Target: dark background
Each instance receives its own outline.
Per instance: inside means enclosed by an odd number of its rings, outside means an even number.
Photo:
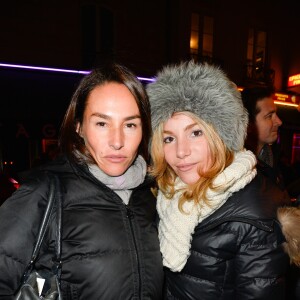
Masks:
[[[300,73],[300,64],[299,17],[300,1],[262,0],[247,0],[243,1],[231,0],[155,0],[151,1],[83,0],[75,1],[59,0],[11,0],[0,4],[0,63],[18,64],[78,70],[89,70],[108,59],[114,59],[128,66],[139,76],[153,77],[162,66],[169,63],[175,63],[192,58],[190,51],[191,17],[193,13],[198,13],[200,21],[199,41],[204,33],[202,21],[208,16],[214,19],[213,36],[213,50],[211,58],[200,54],[195,59],[219,65],[237,85],[241,87],[272,84],[277,92],[295,95],[299,101],[300,86],[287,88],[287,80],[289,76]],[[61,122],[67,106],[76,87],[83,75],[77,74],[18,69],[0,67],[0,167],[15,173],[31,168],[35,162],[43,156],[48,144],[52,144],[57,138]],[[267,35],[266,54],[263,67],[265,72],[262,78],[249,78],[246,73],[247,57],[247,43],[249,28],[265,31]],[[293,137],[300,132],[300,114],[297,109],[278,105],[278,113],[284,122],[280,132],[280,151],[284,152],[290,163],[292,159]]]

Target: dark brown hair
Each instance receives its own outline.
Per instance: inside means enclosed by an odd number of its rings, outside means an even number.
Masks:
[[[247,109],[249,116],[249,122],[255,123],[255,119],[257,114],[260,112],[257,107],[257,102],[263,100],[261,99],[272,97],[273,92],[273,88],[269,87],[254,87],[250,88],[246,88],[241,92],[243,104],[246,109]]]
[[[257,152],[258,144],[258,135],[256,123],[256,117],[260,110],[256,104],[266,98],[272,97],[273,91],[274,91],[272,87],[266,87],[261,86],[255,87],[245,88],[241,93],[243,104],[246,109],[248,113],[249,118],[249,122],[247,130],[247,136],[245,142],[245,147],[255,153]]]
[[[150,104],[144,87],[134,74],[124,66],[116,63],[109,63],[104,65],[100,68],[96,68],[82,79],[73,96],[65,115],[60,131],[59,144],[62,152],[72,159],[78,161],[75,152],[77,151],[91,158],[86,148],[83,140],[77,132],[77,125],[82,123],[84,112],[86,108],[89,95],[96,87],[112,82],[123,84],[127,87],[135,99],[141,115],[143,136],[138,153],[143,156],[147,162],[149,158],[148,145],[151,134],[151,125]]]

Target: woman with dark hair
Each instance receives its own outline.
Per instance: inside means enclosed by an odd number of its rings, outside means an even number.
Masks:
[[[151,131],[149,102],[143,86],[131,72],[123,66],[116,64],[111,64],[99,69],[95,69],[81,81],[71,100],[62,125],[59,145],[64,155],[51,162],[32,171],[18,190],[6,202],[0,210],[0,299],[11,299],[20,284],[22,274],[30,259],[38,230],[46,207],[49,188],[48,172],[58,176],[62,189],[63,203],[62,226],[62,247],[60,287],[63,299],[123,299],[161,299],[163,276],[161,257],[157,235],[155,199],[151,191],[153,180],[147,177],[148,145]],[[46,234],[36,268],[50,267],[55,238],[51,225]]]

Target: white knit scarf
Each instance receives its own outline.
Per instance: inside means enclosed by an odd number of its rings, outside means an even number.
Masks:
[[[213,180],[213,185],[217,187],[222,187],[222,191],[212,191],[210,188],[207,193],[207,198],[209,201],[209,206],[204,204],[203,200],[196,205],[193,201],[184,202],[183,209],[186,214],[179,211],[178,204],[179,199],[182,192],[177,192],[171,200],[166,198],[159,190],[157,201],[157,209],[160,217],[159,228],[160,247],[163,258],[163,264],[174,272],[178,272],[182,270],[185,265],[190,253],[191,242],[195,227],[224,204],[229,197],[235,192],[245,187],[256,175],[256,168],[255,170],[256,160],[255,155],[250,151],[245,150],[236,153],[233,162],[221,173]],[[177,179],[175,183],[175,190],[183,189],[186,185],[178,179]]]

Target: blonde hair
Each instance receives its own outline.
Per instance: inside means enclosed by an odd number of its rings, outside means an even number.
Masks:
[[[205,204],[209,205],[206,194],[208,189],[216,191],[222,190],[222,187],[213,186],[213,181],[217,175],[221,173],[226,167],[232,163],[234,154],[226,146],[212,126],[208,124],[190,112],[180,112],[180,113],[188,116],[194,120],[201,128],[207,139],[209,150],[211,157],[211,165],[209,169],[205,171],[199,171],[199,178],[196,183],[189,185],[184,189],[179,201],[179,208],[183,213],[183,206],[186,201],[193,201],[198,205],[202,199]],[[167,163],[164,155],[163,130],[165,122],[161,122],[154,131],[151,143],[151,152],[152,164],[150,172],[156,179],[159,189],[168,199],[172,199],[176,192],[175,187],[175,181],[177,177],[176,173],[173,170]]]
[[[277,209],[277,215],[278,219],[280,222],[282,227],[282,231],[285,237],[286,241],[284,244],[284,248],[290,258],[290,262],[295,264],[296,266],[300,267],[300,207],[282,207]]]

